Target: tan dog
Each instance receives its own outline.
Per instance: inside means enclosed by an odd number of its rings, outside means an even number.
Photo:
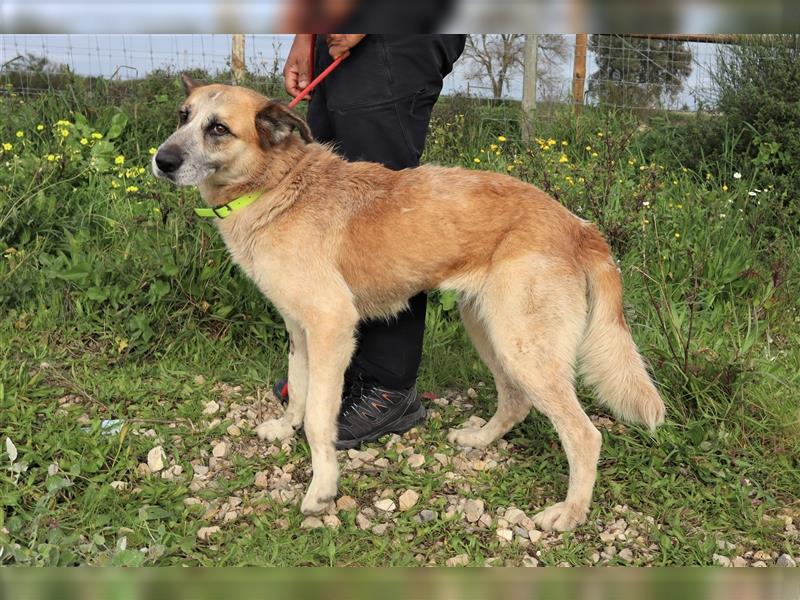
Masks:
[[[595,386],[599,398],[618,416],[653,428],[662,422],[665,408],[632,339],[623,315],[620,274],[600,233],[535,187],[499,173],[427,166],[395,172],[377,164],[345,161],[325,146],[314,143],[306,124],[282,105],[247,89],[222,85],[200,85],[184,77],[188,97],[181,109],[181,126],[160,148],[152,166],[156,175],[180,185],[198,185],[205,203],[215,208],[243,195],[259,191],[258,200],[215,222],[233,258],[282,314],[290,336],[289,404],[282,418],[265,422],[256,429],[261,439],[284,440],[303,424],[312,455],[313,477],[300,509],[305,513],[320,513],[337,494],[338,467],[334,447],[344,374],[354,348],[354,331],[360,319],[395,316],[415,293],[439,287],[458,291],[463,322],[481,356],[494,375],[498,393],[497,412],[483,427],[450,430],[449,442],[481,449],[502,436],[536,407],[552,421],[567,455],[570,473],[566,499],[538,513],[533,520],[543,529],[570,530],[587,519],[602,437],[577,401],[573,380],[577,360],[587,382]]]

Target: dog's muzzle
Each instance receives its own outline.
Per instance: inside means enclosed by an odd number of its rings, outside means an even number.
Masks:
[[[165,174],[171,174],[178,170],[183,163],[184,158],[183,155],[179,149],[173,146],[174,147],[165,147],[158,152],[155,157],[155,161],[156,165],[161,172]]]

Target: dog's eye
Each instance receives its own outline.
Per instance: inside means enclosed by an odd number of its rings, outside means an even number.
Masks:
[[[213,125],[210,130],[212,134],[220,136],[229,133],[229,131],[227,127],[223,125],[218,123]]]
[[[184,109],[179,112],[179,120],[180,124],[184,124],[188,121],[189,111]]]

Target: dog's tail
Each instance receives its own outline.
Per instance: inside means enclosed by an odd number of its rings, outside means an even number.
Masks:
[[[600,400],[605,404],[621,419],[646,425],[653,429],[664,421],[665,408],[633,340],[623,314],[621,277],[604,239],[594,226],[584,225],[582,233],[581,246],[589,290],[589,307],[587,329],[580,350],[580,369],[586,381],[595,388]]]

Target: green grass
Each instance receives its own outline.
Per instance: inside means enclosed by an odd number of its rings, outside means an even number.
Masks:
[[[222,438],[230,421],[214,423],[201,413],[208,400],[257,404],[285,368],[286,338],[278,316],[230,261],[213,227],[190,217],[197,193],[172,189],[137,169],[149,165],[149,151],[171,130],[179,92],[172,78],[129,87],[114,103],[80,89],[32,98],[0,97],[5,120],[0,125],[0,142],[13,145],[0,154],[0,444],[8,437],[19,452],[15,461],[0,453],[0,561],[6,564],[387,565],[439,564],[463,552],[475,566],[490,558],[519,565],[527,549],[500,543],[492,530],[470,531],[463,519],[442,519],[446,495],[485,499],[488,513],[513,505],[530,514],[566,494],[567,461],[549,422],[534,414],[505,437],[510,446],[496,450],[506,467],[451,480],[441,471],[410,469],[392,450],[379,446],[390,467],[370,476],[344,471],[340,491],[368,507],[381,490],[417,489],[422,499],[382,536],[356,528],[353,514],[341,513],[339,530],[303,530],[298,507],[255,497],[254,476],[274,464],[297,464],[297,481],[307,481],[308,451],[303,438],[270,456],[245,430],[225,472],[200,492],[190,491],[187,479],[172,481],[137,474],[155,440],[143,434],[152,429],[171,459],[191,473],[191,462],[206,461],[213,441]],[[528,147],[517,140],[514,109],[444,102],[433,123],[425,161],[505,171],[539,184],[580,215],[596,221],[608,236],[624,274],[627,319],[668,405],[668,422],[653,434],[634,427],[602,429],[604,440],[590,523],[570,534],[548,537],[538,550],[540,564],[592,564],[591,554],[602,547],[595,524],[614,522],[619,504],[654,520],[640,525],[651,554],[634,556],[634,564],[710,565],[714,552],[731,555],[758,549],[798,555],[797,542],[775,518],[785,514],[800,520],[798,409],[800,336],[798,239],[767,189],[752,196],[748,179],[715,174],[708,180],[703,162],[666,169],[652,163],[634,123],[627,116],[588,112],[579,119],[556,115]],[[475,413],[488,419],[495,404],[490,376],[465,338],[448,293],[431,296],[420,388],[435,391],[478,389]],[[183,504],[186,497],[225,501],[234,492],[248,498],[254,512],[224,526],[212,543],[197,541],[196,530],[211,523],[200,509]],[[437,413],[409,444],[424,454],[462,455],[445,441],[446,430],[469,417],[452,404],[435,407]],[[439,511],[440,518],[424,525],[412,519],[424,507]],[[121,432],[104,436],[101,419],[123,419]],[[590,414],[604,416],[587,389],[580,391]],[[735,552],[719,552],[718,538],[737,545]],[[113,481],[128,482],[128,490],[113,490]],[[217,385],[242,386],[239,394]],[[718,162],[737,165],[735,155]]]

